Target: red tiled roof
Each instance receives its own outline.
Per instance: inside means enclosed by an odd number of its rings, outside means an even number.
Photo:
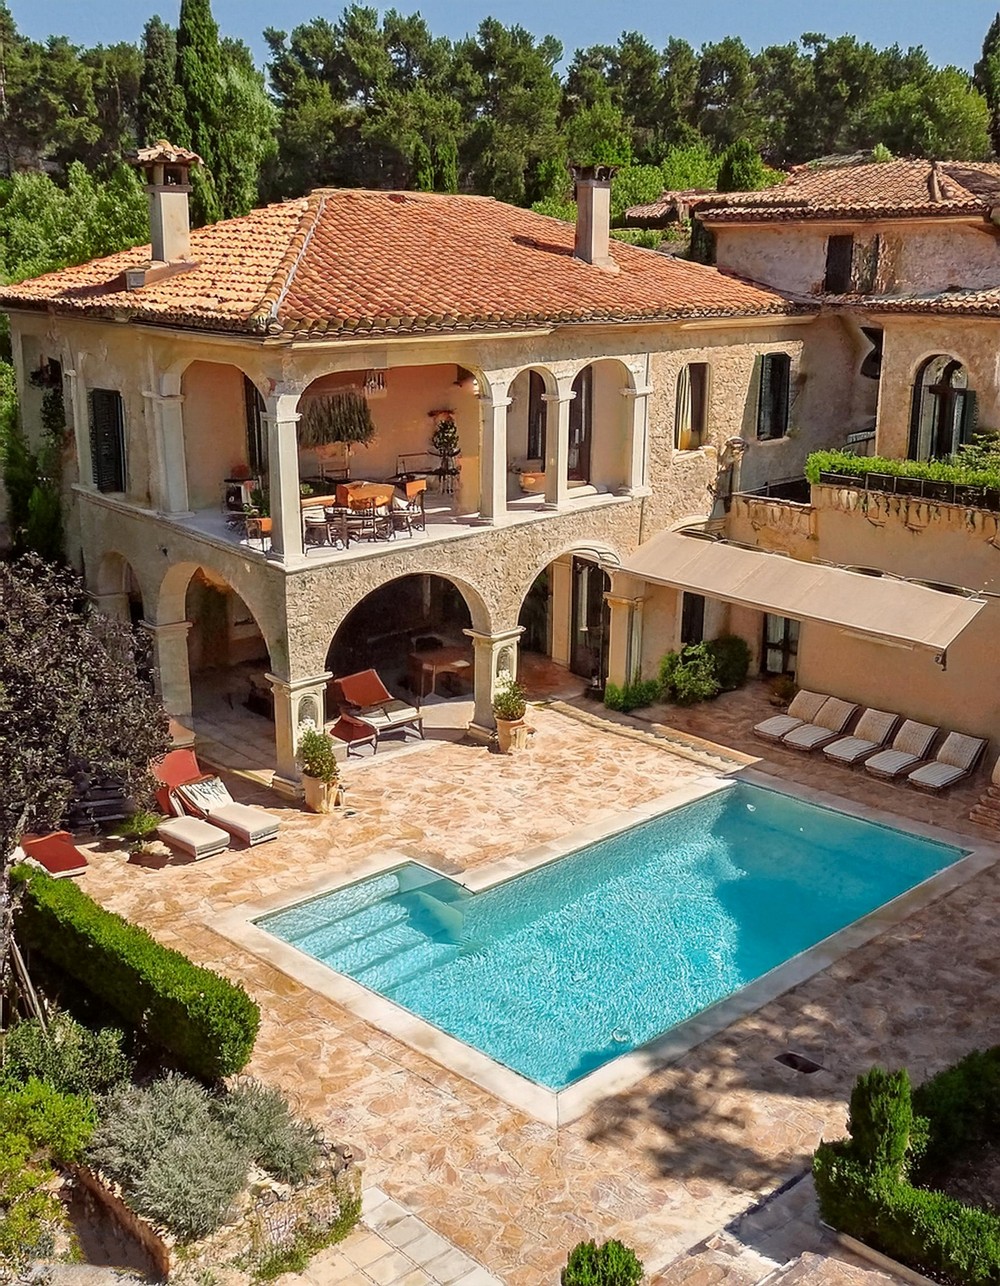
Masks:
[[[1,289],[0,307],[36,307],[169,325],[291,336],[346,336],[427,331],[502,329],[537,324],[779,314],[803,309],[777,292],[711,269],[614,241],[611,248],[618,274],[586,264],[573,257],[573,225],[482,197],[330,189],[191,232],[191,258],[198,266],[130,290],[124,289],[123,270],[149,263],[148,245]]]
[[[860,308],[872,313],[942,314],[956,316],[980,316],[993,317],[1000,316],[1000,287],[967,290],[957,289],[925,295],[903,296],[825,296],[823,302],[834,305],[841,304],[856,309]]]
[[[698,209],[709,203],[725,201],[725,195],[706,189],[687,189],[683,190],[666,190],[653,202],[629,207],[625,212],[626,220],[630,222],[689,218],[692,209]]]
[[[723,203],[712,202],[700,215],[709,224],[808,219],[983,215],[1000,202],[1000,163],[915,160],[899,160],[888,162],[858,162],[852,158],[848,163],[797,166],[782,184],[764,191],[730,194]]]

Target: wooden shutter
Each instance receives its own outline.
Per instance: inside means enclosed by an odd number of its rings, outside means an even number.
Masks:
[[[963,444],[971,443],[978,430],[978,406],[976,393],[972,390],[966,390],[961,393],[961,413],[957,446]]]
[[[757,437],[762,440],[771,437],[770,426],[772,375],[772,355],[766,354],[759,358],[759,380],[757,418]]]
[[[826,269],[823,289],[825,293],[843,294],[851,289],[852,280],[854,235],[839,235],[828,237],[827,244]]]
[[[266,409],[263,398],[255,384],[244,374],[245,415],[247,442],[247,464],[254,476],[259,477],[266,473],[267,459],[267,446],[262,417]]]
[[[783,437],[787,430],[789,406],[790,358],[786,353],[768,353],[760,358],[760,378],[757,420],[757,435],[759,439],[771,439]]]
[[[90,406],[91,450],[94,483],[100,492],[122,492],[126,491],[124,436],[124,420],[122,399],[118,390],[92,389],[89,394]]]
[[[546,412],[547,406],[543,399],[545,387],[542,377],[537,371],[529,371],[528,431],[526,459],[546,461]]]

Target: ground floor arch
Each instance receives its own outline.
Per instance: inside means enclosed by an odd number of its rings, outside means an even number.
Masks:
[[[524,665],[530,670],[538,658],[545,658],[583,681],[585,687],[596,692],[602,690],[608,675],[611,638],[610,612],[607,598],[612,583],[602,560],[611,554],[591,547],[567,550],[540,569],[524,595],[518,616]]]
[[[144,597],[141,583],[135,570],[129,561],[116,551],[108,551],[102,557],[91,585],[91,598],[95,605],[106,614],[135,625],[144,619]]]

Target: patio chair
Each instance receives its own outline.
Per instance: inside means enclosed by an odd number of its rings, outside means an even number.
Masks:
[[[355,502],[349,506],[346,522],[346,526],[349,539],[391,540],[395,533],[392,514],[388,504],[362,504]]]
[[[885,746],[900,721],[900,715],[868,707],[862,714],[851,736],[839,739],[823,747],[823,755],[840,764],[853,766]]]
[[[782,739],[781,744],[801,752],[808,753],[823,747],[840,738],[858,709],[858,705],[831,696],[824,703],[820,710],[811,722],[804,723],[788,732]]]
[[[414,529],[422,531],[426,530],[425,500],[426,480],[405,483],[406,496],[393,496],[391,515],[394,527],[398,529],[404,529],[411,536]]]
[[[56,831],[43,835],[26,834],[21,837],[19,848],[23,857],[40,866],[50,875],[56,878],[70,877],[82,874],[88,865],[87,857],[73,842],[71,834],[66,831]],[[17,849],[14,860],[18,860]]]
[[[939,727],[908,720],[901,725],[893,738],[890,748],[876,753],[864,763],[865,771],[882,780],[893,781],[912,770],[926,758],[931,744],[939,732]]]
[[[907,782],[918,789],[933,793],[937,793],[972,775],[987,745],[987,740],[975,738],[961,733],[951,732],[939,748],[933,760],[908,774]]]
[[[754,735],[769,742],[779,743],[786,734],[804,723],[811,721],[819,712],[828,697],[824,694],[801,690],[795,696],[789,706],[786,714],[773,716],[758,724],[752,730]]]
[[[251,846],[277,837],[279,826],[277,820],[264,809],[236,803],[219,777],[202,773],[193,749],[177,749],[170,752],[152,768],[153,774],[166,788],[167,811],[194,814],[195,818],[222,830]]]
[[[166,818],[157,828],[157,835],[169,846],[180,850],[197,861],[228,850],[231,837],[227,831],[206,821],[183,813],[181,805],[171,799],[172,793],[165,789],[162,793],[158,791],[157,798],[161,809],[181,809],[180,813]]]
[[[419,737],[424,738],[422,715],[415,707],[400,699],[392,697],[375,670],[370,669],[355,674],[332,680],[330,685],[333,698],[343,714],[351,715],[374,728],[377,738],[388,732],[413,730]]]

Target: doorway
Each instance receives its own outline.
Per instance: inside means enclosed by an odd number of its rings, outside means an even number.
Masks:
[[[580,483],[590,483],[593,406],[593,368],[588,366],[579,373],[573,383],[572,390],[575,395],[569,406],[569,442],[567,479]]]
[[[764,619],[764,624],[761,669],[763,674],[778,675],[794,675],[796,671],[799,633],[799,621],[790,618],[767,614]]]
[[[572,566],[572,601],[570,667],[572,672],[587,679],[596,687],[603,686],[607,671],[609,631],[609,609],[604,595],[610,591],[610,579],[596,563],[574,555]]]

